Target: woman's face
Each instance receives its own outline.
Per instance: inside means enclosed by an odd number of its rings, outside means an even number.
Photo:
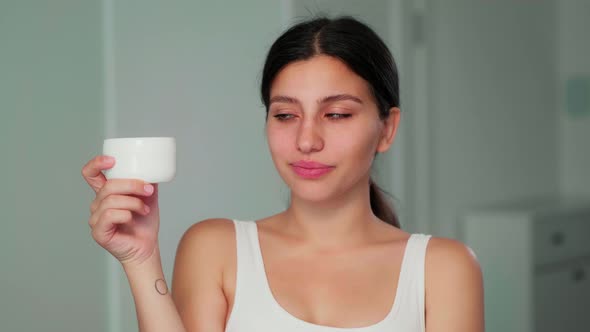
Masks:
[[[293,194],[315,202],[340,195],[359,185],[367,185],[375,152],[385,152],[392,143],[399,119],[399,108],[392,108],[390,117],[384,121],[379,118],[377,107],[366,81],[352,71],[341,61],[332,57],[322,55],[303,61],[293,62],[280,71],[271,85],[269,110],[266,126],[266,133],[272,159],[280,175],[290,188]],[[316,166],[293,164],[302,161],[311,161],[325,165],[324,169],[308,169]]]

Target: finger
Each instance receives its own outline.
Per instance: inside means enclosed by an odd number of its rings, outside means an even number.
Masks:
[[[112,168],[114,166],[115,162],[114,158],[107,156],[103,155],[99,155],[89,161],[83,166],[82,171],[82,176],[94,191],[97,192],[100,190],[107,180],[101,170]]]
[[[149,214],[149,207],[144,201],[139,198],[131,196],[119,195],[110,195],[104,199],[101,204],[95,205],[96,209],[91,213],[94,215],[100,215],[104,210],[111,209],[119,209],[128,210],[144,216]],[[91,227],[93,226],[91,223]]]
[[[96,196],[94,201],[95,201],[97,205],[104,199],[108,196],[113,194],[122,195],[130,195],[149,196],[153,193],[155,189],[153,185],[142,180],[136,179],[109,179],[99,191]]]
[[[132,221],[132,214],[129,210],[109,209],[103,211],[92,229],[92,235],[96,242],[102,245],[108,242],[112,237],[115,233],[117,225],[124,224],[128,223]]]
[[[137,197],[124,195],[110,195],[104,199],[102,205],[101,203],[96,212],[103,210],[110,209],[122,209],[129,210],[135,212],[139,214],[146,215],[149,208],[147,204],[141,199]]]

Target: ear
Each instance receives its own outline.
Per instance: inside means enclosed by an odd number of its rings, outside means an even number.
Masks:
[[[394,140],[397,129],[399,124],[401,113],[401,109],[397,107],[393,107],[389,109],[389,114],[388,118],[383,121],[382,134],[377,147],[377,153],[382,153],[387,151],[392,144]]]

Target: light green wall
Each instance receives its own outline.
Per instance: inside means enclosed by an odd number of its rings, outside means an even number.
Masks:
[[[287,194],[271,161],[264,133],[264,109],[259,99],[258,88],[264,58],[271,44],[281,31],[281,10],[279,1],[261,0],[232,2],[210,1],[135,1],[115,1],[112,9],[113,35],[110,42],[113,46],[114,76],[108,86],[114,88],[116,99],[110,120],[115,136],[175,136],[177,140],[177,172],[174,181],[160,185],[160,202],[161,212],[160,245],[166,278],[171,281],[174,256],[180,237],[190,225],[205,218],[220,217],[250,220],[273,214],[286,207]],[[126,278],[119,268],[119,279],[113,285],[113,294],[120,294],[119,301],[112,304],[121,308],[112,312],[114,322],[119,322],[120,331],[135,331],[137,327],[134,305]]]
[[[2,178],[0,218],[2,222],[0,257],[0,331],[106,331],[106,262],[103,250],[92,241],[87,223],[88,207],[93,196],[80,175],[81,166],[97,151],[102,130],[101,34],[101,9],[99,1],[42,1],[2,0],[0,4],[0,91],[1,161]]]
[[[590,111],[587,106],[584,110],[576,109],[567,109],[566,87],[569,80],[580,78],[590,81],[590,42],[588,42],[588,31],[590,31],[590,2],[586,0],[558,1],[558,16],[559,46],[557,53],[559,64],[558,72],[559,78],[558,92],[561,97],[558,104],[560,125],[560,175],[563,194],[590,197],[590,177],[588,173],[590,166],[590,149],[587,148],[590,141]],[[586,95],[586,101],[590,96]]]
[[[458,237],[460,230],[457,223],[465,209],[479,205],[538,197],[547,197],[559,194],[560,189],[558,164],[559,148],[556,80],[556,20],[554,0],[547,0],[531,2],[451,0],[431,2],[427,30],[429,64],[429,119],[431,127],[432,213],[433,234],[450,237]]]

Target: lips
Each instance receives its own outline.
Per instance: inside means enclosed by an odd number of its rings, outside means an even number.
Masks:
[[[312,161],[308,161],[300,160],[302,161],[298,161],[291,164],[292,166],[297,167],[309,169],[311,169],[330,168],[331,166],[323,164],[318,162]]]
[[[292,163],[291,166],[295,173],[304,178],[309,179],[313,179],[318,178],[330,172],[334,167],[320,163],[312,161],[302,161],[304,160]]]

